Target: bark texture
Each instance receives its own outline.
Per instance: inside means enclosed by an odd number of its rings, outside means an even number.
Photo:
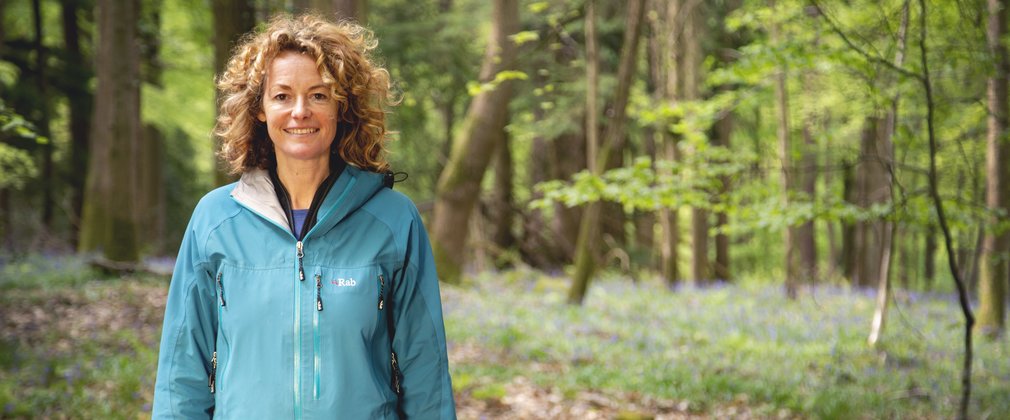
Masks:
[[[644,0],[632,0],[627,3],[626,29],[622,43],[613,108],[614,113],[606,128],[595,164],[597,169],[594,173],[599,174],[598,170],[605,166],[613,145],[619,141],[618,137],[623,136],[627,118],[626,111],[637,55],[641,24],[644,16]],[[586,206],[580,225],[575,254],[575,273],[568,297],[569,304],[582,304],[590,281],[596,269],[594,247],[598,245],[599,238],[602,203],[594,202]],[[597,127],[587,125],[587,132]]]
[[[440,177],[437,187],[431,238],[437,267],[440,279],[449,283],[458,283],[465,260],[465,247],[468,235],[469,218],[480,194],[481,183],[493,153],[505,142],[503,127],[507,124],[508,106],[512,96],[512,82],[505,81],[492,89],[481,92],[471,102],[462,128],[454,141],[449,160]],[[513,69],[515,64],[516,46],[508,37],[519,30],[518,0],[496,0],[493,7],[494,13],[491,35],[480,73],[480,81],[485,82],[492,81],[499,72]]]
[[[256,21],[253,0],[217,0],[212,2],[214,25],[214,69],[215,75],[220,75],[224,70],[228,60],[232,54],[232,50],[241,36],[253,29]],[[228,175],[228,169],[223,162],[215,158],[215,185],[224,185],[235,180],[234,176]],[[220,139],[215,139],[215,152],[220,150]],[[215,89],[216,103],[220,103],[220,93]]]
[[[1003,39],[1006,35],[1008,0],[988,0],[989,15],[987,35],[989,49],[996,67],[988,81],[988,105],[989,109],[987,141],[986,190],[986,203],[991,215],[988,224],[991,228],[999,225],[1000,218],[994,215],[996,211],[1010,212],[1010,139],[1007,135],[1008,127],[1008,76],[1010,69],[1007,47]],[[979,309],[976,329],[992,339],[1001,336],[1005,329],[1006,304],[1010,254],[1010,232],[998,229],[990,229],[984,234],[979,283]]]
[[[67,56],[67,66],[76,70],[65,74],[68,80],[65,94],[68,99],[68,129],[70,137],[70,175],[66,180],[71,189],[72,221],[73,231],[72,240],[75,246],[79,243],[81,216],[83,208],[85,184],[85,175],[87,171],[88,153],[92,110],[94,102],[94,97],[88,86],[93,74],[91,60],[84,60],[81,50],[81,31],[78,22],[78,13],[83,10],[81,0],[67,0],[62,3],[62,14],[63,38]]]
[[[101,251],[109,261],[129,262],[138,260],[137,237],[137,224],[135,213],[137,172],[136,167],[140,129],[140,92],[139,53],[136,39],[139,5],[138,0],[99,0],[98,5],[98,25],[99,37],[97,57],[97,75],[98,81],[84,212],[84,218],[79,249],[86,252]]]

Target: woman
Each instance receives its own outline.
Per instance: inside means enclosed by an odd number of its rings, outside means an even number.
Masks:
[[[392,190],[383,148],[386,137],[383,108],[389,97],[388,73],[372,63],[368,54],[376,46],[365,29],[350,23],[333,24],[312,16],[274,18],[266,28],[245,38],[217,83],[223,97],[216,132],[223,140],[222,156],[241,180],[207,194],[197,206],[185,234],[168,295],[153,408],[153,417],[294,418],[455,418],[454,405],[448,369],[438,284],[428,238],[416,209],[408,198]]]

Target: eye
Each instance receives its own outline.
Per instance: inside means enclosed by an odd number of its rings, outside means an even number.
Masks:
[[[289,95],[285,93],[280,93],[275,95],[274,94],[273,99],[276,101],[284,101],[288,99],[289,97]]]
[[[328,100],[328,96],[326,94],[322,93],[314,93],[311,95],[312,99],[319,101],[324,101]]]

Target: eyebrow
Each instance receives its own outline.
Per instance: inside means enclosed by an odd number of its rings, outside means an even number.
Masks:
[[[270,87],[276,89],[278,89],[276,88],[291,90],[291,86],[285,84],[279,83],[271,85]],[[308,90],[323,89],[329,87],[325,84],[317,84],[317,85],[310,86]]]

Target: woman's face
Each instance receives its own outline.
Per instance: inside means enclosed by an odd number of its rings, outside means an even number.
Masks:
[[[259,120],[266,123],[268,134],[273,143],[279,166],[301,161],[317,161],[321,163],[328,163],[330,147],[336,134],[337,124],[337,108],[329,87],[324,83],[313,59],[308,55],[286,51],[274,58],[268,70],[264,87],[262,110],[258,116]]]

